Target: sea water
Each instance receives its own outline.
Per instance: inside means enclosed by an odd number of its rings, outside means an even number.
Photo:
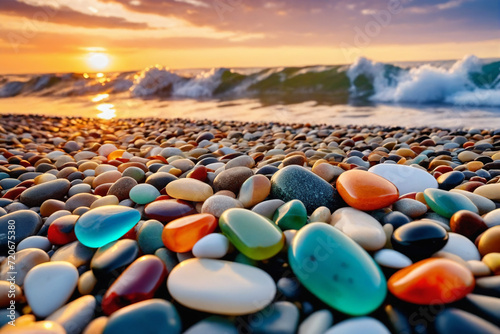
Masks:
[[[340,124],[377,124],[381,125],[500,128],[500,61],[493,59],[480,59],[474,56],[466,56],[462,60],[410,63],[382,63],[363,58],[350,65],[266,68],[171,70],[156,65],[140,71],[113,73],[79,73],[28,75],[0,75],[0,113],[33,113],[51,115],[98,117],[104,119],[139,117],[180,117],[198,119],[221,119],[251,121],[262,121]]]

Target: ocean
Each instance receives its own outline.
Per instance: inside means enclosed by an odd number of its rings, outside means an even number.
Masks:
[[[39,114],[55,116],[75,116],[98,117],[104,119],[146,117],[208,119],[344,125],[350,124],[371,125],[390,125],[410,127],[434,126],[452,128],[500,128],[500,59],[481,59],[472,55],[460,60],[425,62],[382,63],[363,58],[350,65],[333,65],[269,68],[231,68],[172,70],[156,65],[139,71],[112,73],[59,73],[16,75],[0,75],[0,113]]]

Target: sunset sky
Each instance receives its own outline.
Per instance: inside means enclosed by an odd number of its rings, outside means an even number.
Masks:
[[[369,1],[343,0],[292,0],[288,1],[246,0],[0,0],[0,73],[29,73],[139,70],[151,65],[158,64],[172,68],[249,67],[350,63],[358,56],[365,56],[379,61],[457,59],[469,54],[491,58],[500,57],[500,0],[373,0]]]

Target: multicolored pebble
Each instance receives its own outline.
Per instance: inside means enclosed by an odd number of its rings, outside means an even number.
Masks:
[[[236,248],[242,253],[248,257],[255,260],[262,260],[270,258],[277,254],[283,247],[285,243],[285,238],[280,228],[268,219],[249,210],[236,208],[225,211],[221,216],[219,220],[219,224],[221,231]]]
[[[435,212],[446,218],[450,218],[457,212],[461,210],[467,210],[475,213],[479,213],[477,208],[470,199],[463,195],[459,193],[454,192],[450,192],[439,189],[428,189],[424,191],[424,195],[427,205]]]
[[[384,300],[387,292],[386,281],[380,269],[369,255],[356,243],[337,229],[327,224],[319,223],[310,223],[300,230],[295,237],[288,253],[290,266],[297,277],[306,288],[325,303],[335,309],[350,315],[362,315],[367,314],[378,308]]]
[[[117,240],[125,234],[138,223],[141,217],[140,213],[134,209],[122,206],[110,206],[112,205],[95,208],[82,215],[77,221],[75,225],[75,234],[79,241],[87,247],[96,248],[103,246],[110,242]]]
[[[250,208],[266,199],[270,193],[271,189],[271,183],[267,177],[261,174],[257,174],[252,176],[246,180],[242,185],[239,193],[238,200],[242,203],[245,208]]]

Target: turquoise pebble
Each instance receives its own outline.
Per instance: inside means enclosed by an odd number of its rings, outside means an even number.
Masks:
[[[333,226],[322,223],[310,223],[298,231],[288,251],[289,262],[293,271],[302,284],[312,293],[331,307],[340,311],[354,316],[367,314],[378,308],[384,300],[387,292],[386,280],[380,269],[369,254],[355,242]]]
[[[144,222],[140,228],[138,234],[137,239],[140,248],[144,254],[152,254],[158,249],[164,246],[162,240],[162,233],[164,226],[163,224],[156,220],[149,220]]]
[[[451,192],[439,189],[433,189],[429,188],[424,191],[424,195],[426,202],[433,211],[444,217],[449,218],[455,213],[461,210],[467,210],[478,214],[478,209],[469,198],[459,193],[455,192]]]
[[[160,197],[160,192],[153,186],[149,184],[143,183],[144,184],[139,184],[135,186],[130,190],[129,195],[131,200],[138,204],[147,204],[154,201],[159,195]]]
[[[128,207],[116,205],[109,205],[93,209],[83,214],[77,221],[74,229],[77,239],[83,244],[88,247],[95,248],[102,247],[108,243],[118,239],[124,235],[139,222],[141,215],[137,210]]]
[[[276,210],[274,214],[273,221],[283,230],[293,229],[298,230],[304,226],[307,222],[307,211],[304,205],[301,201],[297,200],[292,200],[283,205]]]

